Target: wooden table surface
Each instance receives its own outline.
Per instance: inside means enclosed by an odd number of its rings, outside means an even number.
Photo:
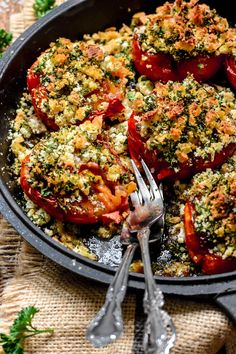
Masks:
[[[23,0],[0,0],[0,28],[2,28],[6,30],[9,30],[9,19],[11,14],[16,13],[20,11],[22,6]]]

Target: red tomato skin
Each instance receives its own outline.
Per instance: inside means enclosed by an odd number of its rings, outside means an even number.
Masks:
[[[47,99],[47,92],[46,88],[43,87],[40,82],[40,74],[34,72],[34,67],[37,66],[38,62],[36,61],[31,67],[28,71],[27,76],[27,86],[29,91],[31,95],[32,101],[36,115],[39,117],[48,128],[55,131],[59,129],[59,126],[54,122],[56,121],[52,118],[50,119],[46,113],[41,110],[40,106],[43,99]]]
[[[212,275],[215,274],[219,274],[227,272],[231,272],[235,270],[236,270],[236,260],[234,259],[222,259],[222,257],[210,254],[206,254],[204,258],[204,263],[203,261],[202,269],[203,273]]]
[[[132,114],[128,122],[128,146],[129,152],[131,157],[137,165],[139,167],[141,167],[140,158],[143,158],[149,167],[150,169],[154,168],[155,169],[158,163],[158,160],[156,155],[154,151],[150,151],[145,147],[145,143],[142,138],[137,128],[137,122],[134,117],[134,114]]]
[[[224,56],[222,55],[216,56],[200,55],[196,55],[198,56],[185,60],[180,60],[177,64],[177,74],[180,80],[184,80],[188,74],[188,73],[193,74],[194,77],[197,81],[202,82],[206,81],[213,77],[220,68],[222,65],[224,60]],[[201,68],[202,64],[204,66]]]
[[[194,262],[195,264],[200,265],[202,264],[204,258],[204,254],[208,251],[202,247],[200,242],[200,238],[197,235],[195,231],[194,223],[193,218],[194,212],[194,208],[193,204],[188,201],[185,205],[184,214],[185,239],[187,249],[191,258]]]
[[[170,182],[174,182],[178,180],[181,180],[186,179],[191,176],[194,175],[194,171],[193,167],[186,164],[180,164],[180,169],[177,173],[173,168],[172,169],[166,161],[166,167],[161,168],[159,172],[157,174],[157,180],[160,181],[167,180]]]
[[[30,93],[31,94],[33,89],[39,86],[40,86],[40,76],[39,74],[34,72],[33,68],[37,63],[37,62],[28,70],[27,77],[27,86]]]
[[[102,221],[103,225],[106,225],[111,223],[112,222],[116,224],[119,224],[121,222],[122,218],[119,211],[116,211],[111,213],[105,214],[103,214],[102,217]]]
[[[196,232],[194,224],[194,213],[195,209],[193,203],[187,201],[185,205],[184,214],[185,241],[190,257],[196,265],[200,266],[203,273],[211,275],[214,274],[218,274],[232,271],[236,270],[236,259],[224,259],[221,257],[216,255],[210,254],[206,246],[202,246],[199,235]]]
[[[138,167],[142,166],[140,163],[140,158],[143,158],[149,167],[150,168],[155,170],[156,179],[159,181],[166,180],[173,182],[177,180],[182,180],[190,177],[197,173],[205,171],[208,167],[214,169],[222,165],[227,159],[233,155],[236,149],[236,143],[231,143],[222,149],[222,151],[215,153],[214,160],[208,160],[198,159],[194,160],[192,164],[179,164],[179,171],[177,172],[172,168],[170,166],[167,161],[162,159],[158,159],[158,151],[154,150],[148,150],[137,128],[138,123],[135,119],[133,113],[128,122],[128,148],[132,159],[137,163]]]
[[[225,68],[226,74],[230,83],[235,90],[236,90],[236,62],[233,58],[232,56],[228,57],[227,57],[225,61]]]
[[[105,114],[105,117],[108,117],[112,116],[117,113],[121,113],[124,109],[124,107],[122,103],[121,104],[122,98],[117,95],[117,98],[116,96],[112,97],[109,98],[109,104],[108,108],[104,114]]]
[[[163,54],[159,53],[157,54],[153,54],[146,52],[142,51],[139,41],[138,36],[135,34],[132,43],[132,54],[135,66],[139,74],[147,76],[150,80],[155,81],[160,80],[166,82],[170,80],[177,81],[177,76],[174,69],[173,64],[173,60],[171,56],[167,54]]]
[[[143,156],[144,152],[144,144],[140,135],[137,129],[137,122],[135,121],[134,114],[132,114],[128,121],[128,146],[129,152],[131,157],[137,165],[139,167],[141,166],[140,161],[140,156]]]
[[[135,66],[137,70],[141,75],[145,75],[150,79],[154,81],[160,80],[166,82],[170,80],[177,81],[182,81],[189,73],[193,75],[197,81],[202,82],[206,81],[213,77],[223,64],[224,59],[224,55],[215,56],[207,55],[198,55],[192,58],[175,62],[174,61],[171,55],[159,53],[158,54],[154,54],[142,51],[139,41],[138,36],[134,35],[132,46],[132,53]],[[201,68],[202,64],[204,66]]]
[[[42,196],[39,191],[38,191],[34,188],[31,187],[27,180],[27,176],[29,172],[29,168],[28,168],[27,164],[30,160],[30,156],[29,155],[22,161],[22,166],[20,178],[20,183],[23,190],[30,199],[31,200],[37,205],[44,209],[46,212],[54,217],[58,220],[64,220],[64,216],[62,211],[60,207],[59,207],[57,203],[56,198],[52,197],[47,198]]]
[[[38,86],[38,87],[32,89],[31,92],[32,102],[36,114],[49,129],[55,131],[59,130],[59,127],[55,122],[54,118],[49,118],[47,114],[44,112],[42,110],[40,106],[43,99],[47,99],[47,93],[46,89],[42,86]]]
[[[93,207],[91,203],[87,201],[80,203],[80,206],[82,206],[84,210],[83,211],[79,213],[77,207],[76,203],[75,203],[65,212],[64,213],[64,219],[65,221],[77,224],[91,224],[96,223],[102,218],[95,215],[94,216],[94,211]]]
[[[56,197],[52,196],[47,198],[42,196],[40,192],[34,188],[31,187],[27,180],[27,178],[29,171],[27,164],[30,160],[30,154],[23,160],[22,165],[20,179],[20,183],[23,190],[26,194],[35,204],[39,206],[56,219],[61,221],[65,221],[74,223],[79,224],[92,224],[101,221],[105,224],[112,222],[119,223],[122,218],[119,210],[112,212],[99,215],[94,215],[94,209],[90,201],[86,199],[79,204],[83,208],[80,213],[77,208],[78,204],[76,202],[70,205],[70,209],[64,210],[58,205]],[[91,169],[95,173],[101,173],[99,166],[95,163],[88,163],[87,166],[83,165],[82,164],[81,171],[85,169]],[[120,208],[122,211],[125,204],[127,209],[128,204],[126,198],[122,198]]]

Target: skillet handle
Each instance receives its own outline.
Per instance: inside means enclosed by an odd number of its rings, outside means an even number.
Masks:
[[[229,289],[224,292],[219,294],[214,297],[215,302],[222,308],[224,309],[224,310],[232,321],[233,321],[234,325],[236,325],[236,288],[231,288],[233,289]]]

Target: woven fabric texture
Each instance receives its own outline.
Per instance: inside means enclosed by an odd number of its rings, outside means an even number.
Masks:
[[[139,305],[136,308],[137,296],[135,292],[129,291],[123,307],[125,326],[125,333],[117,342],[102,349],[94,349],[85,338],[86,327],[104,302],[106,286],[88,280],[79,276],[75,275],[46,259],[24,241],[4,219],[0,217],[0,268],[1,272],[0,285],[0,331],[8,331],[10,325],[20,309],[33,304],[41,310],[36,316],[34,322],[39,328],[54,327],[55,333],[51,336],[46,334],[30,338],[25,344],[25,354],[98,354],[102,353],[117,354],[143,354],[141,343],[143,323],[141,300],[137,301]],[[222,311],[212,304],[171,298],[167,298],[165,307],[172,317],[177,330],[177,342],[171,353],[176,354],[216,354],[225,345],[228,354],[236,354],[236,331]],[[22,13],[13,15],[10,21],[11,30],[16,38],[30,25],[35,21],[32,6],[33,0],[25,0]],[[140,323],[136,322],[138,317]]]

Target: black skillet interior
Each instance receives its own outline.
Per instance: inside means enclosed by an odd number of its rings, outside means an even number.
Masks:
[[[19,38],[8,51],[0,64],[0,115],[1,119],[0,140],[0,167],[2,177],[0,183],[1,190],[0,199],[0,211],[26,240],[42,253],[64,267],[89,278],[103,282],[109,283],[114,274],[114,269],[108,266],[87,259],[67,249],[49,238],[29,221],[15,201],[16,191],[7,168],[9,164],[8,158],[9,144],[8,135],[9,123],[14,116],[18,99],[25,84],[26,71],[31,65],[42,50],[48,47],[50,42],[61,36],[73,39],[78,39],[85,33],[91,33],[116,25],[117,27],[123,23],[129,24],[132,13],[140,11],[153,12],[156,6],[160,5],[164,1],[156,0],[70,0],[52,12],[36,23]],[[155,277],[164,293],[189,296],[214,296],[216,301],[227,310],[232,319],[236,322],[236,272],[213,276],[205,276],[186,278]],[[204,1],[216,9],[223,16],[228,18],[230,22],[234,21],[233,3],[223,6],[221,0]],[[128,282],[131,288],[144,289],[144,278],[142,274],[132,273]]]

